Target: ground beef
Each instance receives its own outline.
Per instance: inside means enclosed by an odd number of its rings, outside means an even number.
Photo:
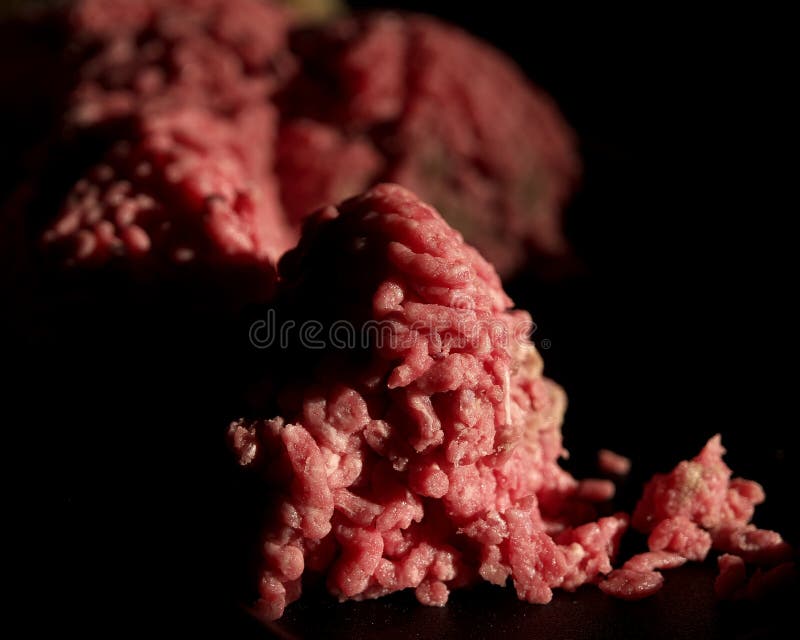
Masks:
[[[687,559],[679,554],[665,551],[649,551],[635,556],[624,563],[623,568],[612,571],[599,585],[600,589],[606,594],[626,600],[638,600],[649,596],[661,589],[664,579],[658,569],[670,569],[678,567],[685,563]]]
[[[257,0],[79,0],[28,11],[0,22],[0,111],[5,143],[0,151],[0,162],[11,170],[12,181],[0,187],[13,187],[21,177],[17,168],[23,165],[36,172],[52,158],[49,152],[65,138],[80,137],[76,144],[87,145],[80,132],[88,128],[104,131],[108,141],[120,136],[115,122],[126,117],[177,107],[205,107],[227,115],[247,104],[266,101],[285,76],[289,19],[285,10],[273,3]]]
[[[579,172],[573,137],[550,99],[527,81],[511,61],[486,44],[453,27],[424,16],[379,13],[344,19],[297,35],[293,46],[301,70],[282,97],[283,126],[277,166],[288,216],[297,221],[316,208],[358,193],[381,179],[406,185],[432,204],[505,276],[526,261],[529,248],[548,256],[565,251],[559,216]],[[297,141],[307,145],[308,153],[298,151]],[[328,161],[335,153],[339,162]]]
[[[715,529],[712,533],[714,548],[721,551],[738,555],[748,563],[761,564],[774,564],[789,560],[793,554],[792,548],[786,543],[778,532],[756,528],[753,524],[742,526],[735,523],[727,523]]]
[[[269,105],[278,91],[283,114],[279,136],[264,149],[271,180],[279,180],[283,208],[294,233],[286,237],[289,246],[298,238],[300,220],[319,207],[357,193],[383,179],[411,186],[439,208],[506,276],[527,260],[529,250],[551,257],[565,250],[559,214],[579,172],[572,136],[549,98],[530,85],[512,63],[498,52],[457,29],[427,17],[375,14],[299,31],[291,51],[287,44],[293,17],[284,6],[258,0],[144,0],[140,2],[109,0],[80,0],[45,16],[58,34],[59,64],[39,64],[38,57],[53,62],[54,55],[30,56],[33,75],[44,80],[32,89],[33,98],[13,107],[13,113],[23,113],[34,102],[48,104],[46,116],[38,109],[36,123],[4,161],[11,165],[30,146],[35,175],[70,172],[52,168],[52,149],[66,143],[75,149],[103,148],[91,158],[80,158],[86,168],[100,162],[112,143],[128,134],[129,120],[192,107],[235,121],[243,109]],[[41,216],[56,207],[40,206]]]
[[[279,82],[282,58],[285,54],[289,22],[286,12],[274,3],[252,0],[142,0],[120,2],[116,0],[81,0],[69,8],[67,18],[73,33],[71,46],[79,68],[77,84],[71,93],[65,118],[68,125],[82,127],[91,126],[131,114],[182,106],[207,107],[222,113],[235,112],[245,105],[266,99]]]
[[[270,263],[287,248],[279,205],[271,182],[256,179],[265,174],[265,154],[272,131],[272,116],[265,107],[246,110],[233,120],[216,117],[206,111],[184,107],[159,115],[141,116],[133,138],[117,142],[102,163],[94,167],[72,187],[56,220],[42,234],[46,251],[55,253],[69,267],[83,264],[97,266],[111,260],[127,262],[138,269],[153,268],[154,263],[183,264]]]
[[[601,449],[598,453],[598,467],[600,471],[606,474],[622,477],[627,476],[630,471],[631,465],[631,460],[626,457],[607,449]]]
[[[361,329],[379,322],[384,333],[353,351],[303,349],[297,340],[288,346],[289,362],[269,361],[280,372],[272,385],[281,417],[264,421],[237,421],[228,434],[241,464],[248,467],[281,497],[268,515],[262,540],[263,564],[256,610],[265,618],[274,620],[299,593],[302,570],[312,565],[326,572],[329,591],[341,599],[371,598],[412,587],[423,604],[443,605],[450,589],[484,579],[502,585],[510,577],[521,599],[548,603],[555,587],[571,590],[608,572],[628,518],[620,515],[589,522],[562,521],[557,538],[548,535],[548,518],[563,513],[566,501],[581,502],[580,485],[556,464],[562,449],[560,427],[565,404],[563,390],[542,376],[542,361],[527,336],[531,320],[525,312],[513,311],[494,271],[433,209],[399,186],[382,185],[338,207],[321,210],[308,221],[299,246],[281,259],[278,303],[285,320],[319,319],[327,332],[335,320]]]
[[[724,552],[719,560],[720,574],[715,588],[720,597],[729,597],[744,571],[744,562],[771,565],[788,562],[793,557],[793,550],[777,532],[760,529],[749,523],[756,505],[765,500],[763,488],[753,481],[731,477],[731,471],[721,458],[725,451],[721,444],[720,435],[712,437],[699,454],[690,461],[682,461],[669,474],[656,474],[646,486],[633,514],[632,523],[635,528],[649,534],[648,543],[651,552],[672,552],[688,560],[704,560],[711,548]],[[619,590],[623,598],[638,592],[629,585],[637,585],[635,580],[618,578],[605,591]],[[650,580],[647,589],[656,589],[655,580]],[[751,594],[759,593],[758,578]]]
[[[40,248],[52,264],[96,272],[108,265],[151,283],[179,279],[201,289],[212,279],[238,303],[269,297],[274,261],[296,241],[296,232],[286,225],[273,172],[277,119],[270,95],[282,81],[290,22],[285,8],[258,0],[149,0],[142,1],[82,0],[44,14],[37,23],[55,24],[63,42],[58,81],[51,89],[50,100],[59,107],[39,128],[48,133],[28,178],[5,209],[0,223],[6,237],[13,238],[9,261],[21,275],[16,280],[50,283],[51,271],[41,276]],[[22,297],[36,286],[24,283]]]
[[[612,500],[616,491],[615,485],[611,481],[602,479],[587,479],[579,482],[577,490],[577,495],[581,498],[593,502],[602,502]]]
[[[712,542],[711,535],[684,516],[675,516],[677,517],[664,519],[654,527],[648,538],[648,547],[653,551],[669,551],[677,553],[689,560],[700,561],[704,560],[710,550]]]
[[[606,594],[620,599],[633,601],[642,599],[651,596],[660,590],[664,582],[663,576],[660,572],[654,571],[644,572],[626,569],[620,569],[612,572],[608,578],[599,584],[599,588]]]
[[[719,573],[715,580],[714,589],[716,596],[722,600],[759,600],[789,587],[797,581],[797,570],[795,562],[783,562],[768,570],[758,567],[748,579],[745,561],[740,555],[723,554],[718,559]]]
[[[648,549],[614,568],[614,560],[629,518],[623,513],[597,519],[593,503],[612,499],[615,485],[607,480],[575,480],[557,465],[563,450],[560,427],[565,405],[563,390],[542,376],[542,361],[526,334],[531,322],[526,313],[513,310],[494,270],[429,206],[400,186],[385,184],[335,207],[324,208],[309,218],[298,246],[279,261],[280,285],[275,304],[283,328],[316,325],[313,345],[302,332],[268,354],[262,394],[275,419],[235,421],[229,428],[229,441],[239,460],[275,499],[265,513],[256,614],[274,620],[300,593],[303,576],[322,572],[330,592],[341,600],[373,598],[411,587],[422,604],[443,605],[450,590],[484,580],[502,586],[511,580],[519,598],[534,603],[548,603],[555,587],[570,591],[594,582],[606,593],[630,601],[658,592],[664,582],[663,571],[706,558],[711,546],[771,565],[788,560],[792,550],[775,534],[746,524],[765,495],[755,482],[731,478],[718,435],[712,438],[697,457],[653,478],[634,512],[633,523],[648,535]],[[352,328],[357,338],[333,344],[334,329]]]
[[[657,474],[646,486],[633,514],[632,523],[635,528],[643,532],[650,532],[656,524],[667,518],[682,516],[706,529],[713,529],[724,522],[744,525],[751,519],[755,505],[764,501],[764,492],[756,482],[739,479],[731,480],[731,471],[721,459],[724,452],[719,435],[713,437],[693,460],[681,462],[670,474]]]

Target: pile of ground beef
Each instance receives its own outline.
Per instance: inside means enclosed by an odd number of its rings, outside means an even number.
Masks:
[[[223,268],[241,263],[270,265],[285,249],[289,242],[272,183],[256,179],[265,174],[265,153],[272,129],[271,113],[261,107],[242,111],[231,119],[216,118],[203,109],[183,108],[138,118],[133,136],[116,142],[103,160],[72,186],[56,219],[48,225],[42,237],[44,248],[67,266],[87,265],[100,266],[109,261],[123,262],[138,273],[199,262],[209,268]]]
[[[425,16],[379,13],[343,19],[323,28],[297,33],[292,46],[301,69],[281,98],[283,116],[276,164],[288,217],[297,221],[316,208],[352,196],[382,179],[402,184],[433,204],[505,277],[526,262],[530,254],[549,255],[564,253],[566,245],[561,228],[561,212],[578,178],[579,164],[573,137],[550,98],[531,84],[512,62],[495,49],[456,28]]]
[[[273,389],[281,417],[263,421],[239,421],[230,426],[229,437],[242,465],[253,469],[280,497],[263,536],[263,565],[257,609],[264,618],[276,619],[299,594],[304,569],[326,571],[330,592],[341,598],[370,598],[413,587],[421,603],[443,605],[450,589],[484,579],[501,585],[511,576],[520,596],[532,602],[548,602],[555,587],[573,589],[607,571],[628,518],[621,515],[573,526],[588,506],[578,483],[556,464],[562,450],[560,426],[566,400],[562,389],[542,375],[542,362],[528,335],[531,319],[524,311],[514,311],[493,268],[430,207],[399,185],[382,185],[338,207],[323,209],[308,221],[299,246],[281,259],[278,303],[283,322],[319,317],[327,330],[344,321],[370,339],[353,350],[304,350],[299,338],[287,347],[298,373],[280,366]]]
[[[108,267],[147,282],[179,280],[200,288],[209,280],[217,280],[222,289],[236,289],[246,302],[271,296],[270,274],[278,257],[296,242],[296,232],[286,223],[273,170],[277,114],[270,97],[281,84],[290,22],[287,12],[278,5],[258,0],[148,0],[127,3],[113,0],[81,0],[46,14],[33,24],[49,24],[60,36],[64,55],[57,68],[62,76],[47,96],[55,108],[40,145],[33,145],[30,175],[3,210],[2,225],[21,278],[50,282],[52,270],[102,274]]]
[[[571,591],[586,583],[598,583],[604,593],[633,600],[655,593],[664,582],[660,571],[705,558],[711,546],[755,562],[780,564],[791,558],[791,550],[778,535],[747,524],[764,493],[755,482],[731,478],[716,436],[694,461],[681,463],[672,473],[652,479],[632,517],[634,527],[649,534],[649,549],[614,568],[616,551],[630,519],[623,513],[597,519],[593,504],[613,498],[614,484],[601,480],[576,481],[558,465],[565,398],[562,389],[542,375],[542,360],[527,336],[530,316],[513,308],[494,270],[432,208],[398,185],[381,185],[335,208],[326,207],[309,219],[298,247],[281,259],[276,307],[284,327],[301,327],[313,319],[318,325],[313,338],[340,337],[342,347],[313,348],[299,332],[269,358],[268,391],[277,418],[233,422],[227,435],[241,463],[275,500],[265,514],[256,613],[272,621],[300,594],[303,575],[325,574],[329,591],[341,600],[373,598],[413,587],[421,604],[444,605],[451,590],[484,580],[503,586],[510,578],[520,598],[535,603],[548,603],[555,587]],[[356,339],[344,349],[346,327],[353,328]]]
[[[262,109],[271,123],[270,134],[247,140],[248,154],[263,156],[256,172],[241,176],[281,198],[256,225],[274,225],[273,252],[275,256],[296,243],[301,221],[316,208],[352,196],[384,179],[408,186],[437,207],[506,277],[528,262],[530,257],[563,255],[567,246],[561,231],[561,211],[578,178],[579,164],[572,135],[551,100],[528,82],[512,62],[490,46],[449,25],[424,16],[380,13],[344,18],[315,27],[300,28],[302,20],[284,6],[261,0],[80,0],[25,21],[26,65],[0,65],[0,83],[13,98],[0,112],[21,123],[19,140],[12,140],[12,155],[0,154],[5,164],[14,164],[23,152],[27,158],[29,191],[50,193],[46,202],[16,197],[6,218],[26,220],[28,240],[48,231],[72,190],[97,164],[106,163],[112,147],[122,138],[140,146],[154,116],[177,118],[187,109],[208,112],[202,118],[228,121],[211,127],[238,126],[242,113]],[[29,92],[17,89],[19,68],[31,79]],[[211,153],[204,164],[217,161]]]

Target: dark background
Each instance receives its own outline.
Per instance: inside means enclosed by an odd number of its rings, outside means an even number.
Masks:
[[[796,162],[788,133],[792,125],[789,16],[759,11],[683,8],[593,9],[561,3],[556,7],[507,2],[450,5],[418,2],[391,2],[390,6],[436,13],[495,43],[518,61],[534,81],[553,95],[579,136],[585,167],[584,183],[568,211],[567,229],[581,263],[567,275],[523,274],[508,285],[513,298],[533,314],[547,373],[566,387],[571,402],[564,429],[570,469],[591,474],[595,450],[606,446],[634,458],[634,472],[620,499],[629,508],[645,478],[695,454],[711,435],[721,432],[733,472],[764,483],[769,500],[757,510],[756,523],[779,530],[796,545],[797,444],[795,302]],[[153,480],[147,486],[162,498],[157,509],[172,513],[158,532],[140,520],[149,511],[145,499],[119,495],[111,516],[105,516],[110,489],[97,488],[113,460],[88,469],[84,461],[71,464],[70,431],[92,429],[90,437],[105,438],[103,429],[131,429],[129,464],[137,456],[154,477],[178,447],[180,424],[191,420],[199,430],[221,417],[190,406],[209,389],[174,389],[168,372],[160,372],[158,392],[144,381],[122,417],[109,413],[106,423],[96,417],[107,408],[99,398],[93,420],[81,414],[82,399],[58,387],[67,362],[37,351],[37,360],[11,372],[18,384],[6,388],[11,407],[24,405],[7,426],[16,433],[8,450],[15,502],[26,503],[22,535],[33,549],[27,577],[37,615],[27,618],[34,627],[44,621],[66,628],[85,628],[90,617],[124,626],[151,620],[164,586],[157,570],[144,581],[135,569],[146,553],[130,541],[177,535],[170,525],[226,498],[205,479],[166,489]],[[690,581],[677,576],[652,603],[625,609],[585,591],[556,601],[552,610],[518,606],[512,593],[478,592],[477,602],[489,599],[501,614],[489,624],[473,596],[456,597],[446,613],[418,608],[401,597],[384,604],[299,606],[283,628],[354,637],[370,633],[370,615],[397,625],[418,620],[426,634],[467,636],[487,623],[486,632],[567,637],[642,636],[684,637],[725,636],[769,637],[757,607],[736,618],[710,603],[710,568]],[[202,596],[157,614],[170,622],[213,623],[202,616]],[[235,619],[243,635],[261,635],[232,610],[210,615],[231,638]],[[167,443],[155,464],[135,435],[157,430]],[[108,587],[126,575],[137,576],[118,599]],[[200,575],[206,558],[198,544],[193,574]],[[100,555],[105,571],[82,571]],[[114,535],[119,526],[129,529],[122,548]],[[677,590],[691,593],[697,584],[697,598],[687,601]],[[96,364],[76,361],[75,374]],[[588,623],[559,628],[565,618]],[[355,8],[384,3],[351,2]],[[91,576],[76,585],[72,575]]]

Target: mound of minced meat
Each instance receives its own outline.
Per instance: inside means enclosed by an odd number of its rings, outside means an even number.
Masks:
[[[379,13],[346,18],[315,30],[297,33],[292,41],[299,71],[279,99],[283,115],[277,155],[277,170],[289,219],[299,220],[316,208],[358,193],[379,181],[388,180],[406,186],[436,207],[505,277],[527,261],[530,253],[553,256],[565,252],[566,245],[561,228],[561,212],[579,176],[579,162],[573,135],[550,98],[529,82],[512,62],[494,48],[456,28],[425,16]]]
[[[330,593],[343,600],[373,598],[411,587],[422,604],[444,605],[451,590],[484,580],[503,586],[510,579],[520,598],[535,603],[548,603],[555,588],[570,590],[591,581],[610,594],[631,600],[656,592],[663,582],[662,570],[704,558],[712,546],[753,559],[787,560],[791,552],[779,537],[746,524],[764,495],[757,483],[731,478],[716,437],[697,458],[650,482],[633,516],[634,526],[650,534],[650,550],[613,569],[616,551],[630,519],[624,513],[597,519],[592,503],[613,498],[613,484],[599,480],[577,481],[559,467],[564,392],[542,374],[542,360],[527,335],[531,318],[513,307],[492,267],[428,205],[400,186],[385,184],[309,218],[299,245],[280,260],[277,305],[283,326],[302,326],[313,318],[319,323],[315,338],[336,336],[343,341],[314,348],[299,334],[268,362],[276,418],[233,422],[227,435],[239,461],[276,497],[261,538],[261,573],[255,610],[266,619],[276,619],[300,594],[302,577],[308,572],[324,573]],[[345,343],[346,328],[356,340]]]
[[[273,184],[264,179],[265,147],[271,133],[271,114],[263,109],[244,110],[233,119],[219,118],[205,110],[185,108],[141,117],[131,138],[117,141],[104,158],[72,186],[56,219],[45,229],[42,238],[47,253],[56,255],[67,266],[100,265],[107,261],[126,261],[139,270],[160,266],[199,263],[207,266],[275,260],[286,249],[288,231],[284,228]]]
[[[33,148],[31,174],[4,209],[2,227],[15,236],[11,251],[26,277],[43,272],[42,265],[73,273],[93,273],[107,266],[147,282],[179,279],[200,288],[215,279],[222,289],[238,289],[246,302],[271,296],[275,260],[296,242],[296,231],[286,223],[273,170],[277,114],[270,97],[280,85],[290,20],[282,7],[258,0],[147,0],[141,1],[81,0],[45,15],[65,43],[59,81],[52,83],[49,99],[59,107],[39,149]],[[244,287],[239,279],[258,284]]]
[[[300,594],[301,577],[306,569],[326,572],[330,591],[340,598],[371,598],[412,587],[423,604],[444,604],[450,589],[484,579],[501,585],[511,576],[520,596],[532,602],[549,602],[554,587],[573,589],[607,571],[628,518],[620,515],[572,527],[570,504],[580,505],[579,484],[556,464],[562,450],[560,427],[566,399],[560,387],[542,376],[542,360],[528,337],[530,318],[526,312],[513,310],[493,268],[430,207],[399,185],[382,185],[335,208],[327,207],[308,220],[299,246],[281,259],[278,303],[283,319],[324,318],[328,329],[345,322],[365,341],[352,350],[307,350],[294,377],[281,368],[275,391],[280,417],[262,421],[238,421],[228,434],[241,463],[268,481],[280,497],[263,536],[263,565],[257,609],[265,618],[274,619]],[[287,352],[304,351],[299,337]]]
[[[303,218],[319,207],[356,194],[381,181],[400,182],[431,203],[507,277],[535,257],[563,256],[568,248],[561,229],[561,213],[580,173],[574,137],[550,98],[529,82],[515,65],[497,50],[454,27],[425,16],[380,12],[302,27],[298,12],[265,0],[79,0],[25,22],[30,39],[21,86],[14,65],[0,65],[0,82],[14,99],[0,101],[0,113],[20,123],[9,135],[13,157],[0,153],[2,163],[16,166],[23,152],[35,190],[51,192],[48,202],[14,202],[14,208],[52,219],[71,185],[54,187],[52,179],[42,185],[41,174],[64,176],[103,162],[113,145],[140,129],[134,123],[192,108],[238,126],[242,111],[264,110],[271,123],[269,134],[248,140],[248,153],[263,155],[263,170],[256,178],[280,200],[272,205],[273,215],[258,222],[277,226],[272,244],[279,254],[296,243]]]

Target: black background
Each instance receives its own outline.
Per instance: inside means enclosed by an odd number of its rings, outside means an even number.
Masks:
[[[582,264],[569,274],[551,278],[529,272],[517,278],[507,287],[519,305],[531,311],[539,328],[533,338],[542,349],[548,374],[566,387],[571,402],[564,429],[570,469],[589,474],[596,449],[606,446],[635,459],[631,486],[697,452],[710,435],[721,432],[734,473],[763,482],[769,499],[756,513],[759,525],[779,529],[796,545],[797,428],[794,312],[797,288],[795,273],[796,164],[788,132],[792,126],[789,16],[759,11],[684,8],[590,9],[576,5],[498,2],[455,5],[391,2],[391,6],[436,13],[495,43],[517,60],[535,81],[553,95],[579,136],[585,165],[584,184],[569,209],[566,228]],[[147,504],[118,497],[114,487],[98,487],[108,466],[70,463],[69,432],[88,428],[82,405],[93,390],[57,389],[66,364],[38,351],[35,362],[24,365],[7,391],[11,407],[11,446],[7,449],[14,501],[24,505],[23,533],[27,599],[39,613],[27,619],[33,628],[47,621],[66,628],[92,628],[92,621],[125,626],[146,621],[150,629],[162,586],[157,571],[142,579],[134,533],[116,540],[117,526],[146,530]],[[680,620],[673,637],[752,634],[760,609],[734,630],[708,608],[690,613],[697,625],[685,624],[686,607],[669,595],[647,609],[608,608],[593,596],[579,591],[579,617],[603,616],[610,626],[574,627],[573,637],[649,635],[667,619]],[[127,415],[88,420],[91,429],[134,429],[176,440],[181,420],[209,425],[221,417],[188,406],[208,389],[180,389],[177,402],[162,371],[158,392],[144,383],[130,394],[136,400]],[[465,633],[453,620],[395,599],[389,605],[349,605],[338,629],[350,638],[369,631],[353,622],[370,615],[427,616],[430,634]],[[497,605],[511,617],[490,629],[505,633],[558,634],[558,620],[522,612],[510,594]],[[185,477],[180,488],[160,488],[164,511],[191,493],[185,517],[225,499],[205,477],[198,492]],[[202,596],[158,613],[172,623],[210,625]],[[480,625],[472,600],[454,602],[455,611]],[[305,622],[332,613],[324,606],[297,610]],[[140,435],[138,464],[148,468],[146,437]],[[113,587],[128,574],[132,582],[117,599]],[[642,628],[618,626],[633,611]],[[225,637],[239,634],[222,613]],[[72,373],[77,377],[93,363],[77,362]],[[100,510],[116,499],[110,520]],[[166,523],[155,536],[177,534]],[[84,571],[85,566],[108,563],[103,571]],[[622,495],[623,502],[635,500],[636,488]],[[197,565],[205,561],[202,549],[195,549]],[[261,631],[243,625],[241,634]],[[173,526],[184,515],[172,513]]]

